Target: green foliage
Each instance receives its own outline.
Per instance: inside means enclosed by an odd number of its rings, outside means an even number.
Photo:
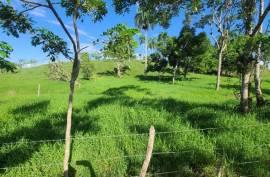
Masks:
[[[220,163],[224,164],[226,177],[247,176],[265,177],[269,176],[269,143],[270,139],[269,118],[269,105],[243,116],[233,109],[238,103],[235,99],[233,93],[239,82],[237,78],[233,78],[229,81],[224,76],[223,89],[214,93],[216,76],[212,76],[196,74],[190,74],[192,80],[184,80],[173,85],[167,84],[151,78],[157,78],[157,74],[146,75],[147,83],[144,76],[140,77],[134,77],[143,73],[143,64],[134,61],[133,65],[138,71],[129,76],[119,79],[109,76],[100,75],[96,80],[80,80],[81,87],[76,87],[76,93],[72,134],[73,138],[72,155],[70,164],[78,176],[114,176],[119,177],[139,175],[147,147],[149,127],[154,124],[156,132],[175,131],[171,134],[156,134],[153,154],[148,173],[160,173],[170,171],[177,171],[177,174],[170,174],[166,176],[205,177],[217,176],[216,169]],[[5,73],[0,78],[0,96],[0,110],[1,114],[0,123],[0,137],[1,143],[18,141],[23,143],[0,145],[0,168],[9,167],[9,169],[0,171],[0,176],[11,177],[17,177],[34,176],[38,177],[51,176],[59,176],[62,172],[63,151],[64,141],[51,141],[39,143],[27,143],[33,141],[63,139],[65,132],[66,104],[68,88],[68,83],[49,80],[44,73],[48,70],[47,66],[23,69],[16,75]],[[103,72],[113,67],[113,61],[93,61],[97,67],[97,73]],[[269,73],[265,73],[262,89],[266,91],[270,88]],[[38,83],[41,83],[41,95],[37,99],[36,92]],[[222,129],[200,131],[196,129],[210,127]],[[125,136],[133,133],[146,133],[141,136]],[[238,164],[246,161],[261,161],[256,163]],[[178,152],[167,154],[155,154],[155,152]],[[124,135],[115,137],[106,137],[106,135]],[[84,164],[91,165],[91,172]],[[265,92],[266,99],[270,99],[270,95]],[[70,62],[65,68],[72,68]],[[248,126],[255,126],[247,128],[236,128]]]
[[[81,56],[81,68],[82,74],[84,79],[90,80],[92,77],[93,79],[93,77],[95,73],[95,65],[91,62],[89,58],[89,54],[87,53],[82,53]]]
[[[169,56],[169,62],[172,67],[178,67],[183,70],[182,71],[183,74],[186,78],[186,76],[189,71],[193,71],[197,72],[201,70],[200,66],[204,61],[204,56],[207,52],[211,52],[212,45],[211,44],[205,33],[200,33],[197,35],[195,35],[195,29],[188,26],[184,26],[175,42],[176,43],[175,47],[171,48],[171,52]],[[207,55],[212,55],[211,53]],[[212,56],[211,59],[213,59]]]
[[[9,72],[9,71],[14,72],[16,69],[17,68],[15,64],[11,62],[6,60],[6,58],[9,58],[10,54],[13,50],[13,49],[8,43],[1,41],[0,42],[0,69]]]
[[[238,36],[234,38],[230,41],[228,46],[228,50],[225,54],[225,57],[227,68],[232,67],[231,70],[232,72],[235,71],[241,72],[244,69],[253,69],[251,68],[246,68],[246,66],[250,64],[255,62],[257,52],[259,44],[261,43],[262,45],[261,47],[263,52],[264,58],[267,58],[270,43],[270,39],[269,36],[258,34],[253,37],[247,36],[248,35],[242,36]]]
[[[35,30],[35,34],[32,38],[32,45],[35,46],[41,45],[44,53],[47,53],[47,57],[49,57],[51,61],[55,61],[58,54],[61,54],[68,59],[71,59],[70,55],[69,57],[70,52],[67,46],[67,44],[63,39],[56,35],[52,32],[47,30],[47,29],[42,28],[40,29]]]
[[[48,72],[49,79],[53,80],[62,81],[69,81],[70,77],[68,73],[65,70],[62,62],[58,61],[56,61],[49,64],[49,74]]]
[[[187,0],[176,1],[168,0],[149,0],[145,1],[131,0],[115,0],[113,1],[116,13],[117,13],[121,14],[129,11],[131,7],[132,6],[137,4],[138,5],[140,9],[139,13],[143,13],[146,15],[139,15],[142,17],[147,15],[149,24],[158,24],[166,28],[170,26],[170,21],[173,17],[178,16],[181,8],[185,7],[187,11],[196,11],[196,10],[200,4],[200,0],[193,1]],[[147,23],[140,23],[144,29],[148,27]],[[143,20],[146,21],[148,20]],[[147,25],[142,25],[145,24]]]
[[[148,30],[149,28],[153,28],[154,25],[158,23],[153,17],[150,11],[148,11],[144,9],[144,10],[140,8],[139,9],[135,16],[135,25],[139,28],[144,30]]]
[[[12,35],[16,37],[19,37],[19,33],[25,33],[28,31],[32,32],[32,26],[31,22],[28,17],[23,14],[17,12],[13,7],[8,4],[6,5],[2,2],[0,2],[0,25],[3,31],[9,35]]]
[[[162,57],[162,55],[158,53],[152,53],[151,55],[150,53],[149,59],[149,63],[148,65],[147,72],[157,72],[161,73],[160,72],[164,73],[166,71],[168,62],[166,59],[167,58]]]
[[[66,0],[62,0],[61,2],[61,6],[65,8],[67,16],[69,16],[73,15],[75,6],[77,9],[78,7],[78,13],[76,14],[78,18],[81,18],[86,15],[90,16],[92,19],[92,21],[96,22],[102,20],[103,16],[107,13],[106,4],[104,1],[100,0],[80,0],[74,1]]]
[[[107,39],[107,41],[103,48],[103,52],[104,56],[114,60],[117,64],[118,65],[116,69],[118,70],[125,69],[123,66],[123,62],[128,59],[134,56],[135,48],[137,47],[137,43],[134,38],[134,36],[138,33],[138,29],[133,28],[129,28],[125,25],[121,24],[119,24],[114,27],[110,29],[109,29],[105,32],[103,34]]]

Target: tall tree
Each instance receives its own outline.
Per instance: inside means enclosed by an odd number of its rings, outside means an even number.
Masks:
[[[115,12],[121,14],[127,12],[130,10],[131,6],[136,5],[139,7],[139,13],[135,19],[138,19],[135,21],[140,21],[140,23],[138,23],[142,29],[148,29],[151,24],[153,25],[158,24],[165,28],[169,27],[170,23],[170,20],[174,17],[179,15],[180,9],[182,9],[186,6],[188,10],[196,10],[197,6],[199,6],[199,1],[201,0],[195,0],[191,1],[187,0],[174,1],[168,0],[148,0],[144,1],[138,0],[115,0],[113,1],[115,8]],[[145,72],[147,68],[147,57],[145,57]],[[147,54],[147,49],[148,47],[146,45],[145,50]],[[148,45],[148,41],[145,41],[145,44]]]
[[[264,104],[264,99],[262,94],[261,85],[261,78],[260,74],[261,70],[260,68],[261,68],[262,55],[261,42],[260,42],[257,53],[257,55],[255,63],[254,78],[255,84],[255,88],[256,100],[257,106]],[[264,0],[259,0],[259,18],[263,15],[264,9]],[[259,32],[262,33],[263,31],[263,25],[261,25]]]
[[[139,7],[139,9],[135,16],[135,24],[138,28],[142,30],[144,34],[144,39],[143,39],[145,47],[144,50],[145,50],[144,57],[145,63],[144,70],[145,74],[147,70],[148,60],[147,62],[148,54],[148,32],[149,28],[153,28],[154,24],[154,22],[150,20],[152,19],[151,16],[150,12]]]
[[[209,25],[211,30],[210,34],[213,39],[214,40],[218,50],[218,64],[217,71],[216,88],[217,92],[220,88],[221,80],[222,67],[222,63],[224,56],[223,56],[228,44],[229,36],[229,31],[233,29],[234,28],[235,20],[237,16],[237,8],[236,8],[238,3],[236,1],[228,0],[222,0],[218,1],[207,1],[207,3],[203,3],[205,7],[203,7],[200,14],[202,15],[201,19],[200,20],[197,24],[198,27],[204,27],[205,25]],[[218,32],[219,36],[216,36],[213,32],[214,28]]]
[[[270,10],[270,1],[266,7],[265,11],[263,13],[259,18],[257,22],[254,26],[254,29],[252,29],[253,23],[253,13],[255,12],[256,6],[256,0],[241,0],[240,13],[241,20],[244,28],[245,34],[247,36],[250,38],[254,38],[259,30],[262,24]],[[241,57],[242,68],[241,73],[242,82],[241,87],[241,91],[240,108],[241,112],[245,113],[249,112],[250,108],[249,94],[250,88],[250,80],[251,72],[253,68],[253,59],[250,55],[246,55]],[[248,41],[253,40],[249,39],[251,40],[246,40]]]
[[[46,29],[39,29],[32,31],[33,38],[32,39],[32,43],[34,46],[41,45],[43,51],[47,53],[51,60],[55,60],[55,56],[58,54],[62,54],[69,59],[73,58],[73,64],[71,76],[70,81],[70,89],[68,101],[67,119],[65,139],[65,152],[63,165],[64,167],[64,176],[67,177],[68,175],[68,163],[70,159],[71,131],[72,113],[74,92],[75,86],[75,82],[78,77],[80,68],[80,53],[82,49],[80,46],[80,41],[77,23],[78,20],[87,15],[91,17],[94,22],[101,20],[103,16],[107,13],[105,1],[104,3],[102,0],[75,0],[71,1],[67,0],[63,0],[60,2],[51,2],[51,0],[46,0],[41,2],[37,1],[29,0],[20,0],[20,1],[25,9],[18,14],[24,14],[30,11],[41,7],[49,10],[54,16],[59,23],[64,32],[68,38],[69,42],[71,42],[73,50],[73,57],[70,57],[70,53],[67,47],[67,43],[62,39],[56,35]],[[23,22],[20,15],[15,15],[13,7],[13,11],[9,10],[10,9],[5,10],[4,15],[5,19],[2,25],[11,33],[16,36],[17,32],[24,32],[24,25],[16,25],[20,28],[14,28],[14,27],[14,22]],[[59,9],[60,8],[66,12],[66,16],[72,17],[73,25],[72,30],[75,34],[73,38],[72,33],[65,25],[63,19],[60,15],[56,9],[56,5]],[[15,23],[16,24],[22,24],[20,23]]]
[[[107,37],[106,38],[106,42],[104,42],[105,44],[103,47],[103,51],[105,56],[109,58],[114,60],[116,62],[116,66],[117,76],[121,78],[122,72],[124,68],[123,64],[125,60],[130,60],[130,56],[134,56],[134,51],[137,46],[137,42],[134,40],[134,36],[138,33],[138,30],[134,28],[130,28],[125,25],[121,24],[119,24],[103,33],[103,36]]]
[[[207,37],[205,33],[199,33],[197,36],[194,28],[192,28],[188,25],[183,27],[178,37],[175,42],[176,43],[174,47],[171,47],[169,58],[169,62],[172,67],[173,67],[173,82],[175,81],[176,73],[179,68],[181,68],[183,76],[186,78],[188,72],[198,70],[199,66],[202,61],[202,57],[198,56],[204,55],[206,51],[210,49],[211,45],[210,41]]]

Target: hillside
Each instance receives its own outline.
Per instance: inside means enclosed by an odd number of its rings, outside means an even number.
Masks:
[[[229,177],[248,176],[265,177],[270,175],[269,155],[270,151],[269,104],[260,109],[253,108],[253,112],[243,116],[236,111],[239,101],[235,96],[239,91],[239,79],[222,77],[222,89],[218,92],[214,92],[216,76],[196,74],[189,74],[187,80],[178,80],[175,85],[171,85],[171,78],[166,78],[159,80],[156,74],[143,75],[143,63],[133,61],[130,73],[122,78],[113,77],[110,72],[114,66],[110,61],[96,61],[95,64],[97,76],[91,80],[78,79],[81,86],[77,85],[75,94],[72,135],[72,155],[70,165],[74,176],[113,176],[117,177],[138,175],[144,159],[148,138],[149,125],[154,125],[157,132],[154,147],[154,152],[148,172],[154,176],[183,177],[209,177],[216,176],[217,167],[221,166],[224,170],[224,175]],[[49,66],[45,65],[39,67],[24,69],[15,74],[0,74],[0,127],[0,176],[61,176],[62,171],[63,151],[68,90],[68,83],[49,80],[47,76]],[[270,100],[270,73],[264,72],[262,85],[266,100]],[[41,95],[37,98],[37,89],[39,83],[41,87]],[[66,70],[71,66],[67,63]]]

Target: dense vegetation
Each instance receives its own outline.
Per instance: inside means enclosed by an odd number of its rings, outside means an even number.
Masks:
[[[72,134],[74,138],[72,145],[71,170],[77,176],[137,176],[144,158],[150,125],[154,125],[157,132],[177,132],[166,134],[157,134],[153,152],[178,152],[174,153],[154,154],[150,166],[149,173],[178,171],[174,173],[160,176],[216,176],[216,169],[219,164],[223,165],[226,176],[241,176],[249,175],[265,177],[270,175],[268,159],[269,155],[269,106],[255,110],[246,116],[240,114],[235,110],[238,103],[234,93],[238,88],[239,79],[223,77],[222,81],[224,85],[220,92],[214,92],[215,86],[215,77],[211,76],[195,74],[189,74],[186,80],[176,81],[175,85],[171,85],[171,79],[164,76],[159,82],[157,79],[158,75],[154,73],[143,77],[143,64],[139,62],[132,62],[133,70],[121,79],[111,75],[110,71],[114,68],[114,62],[94,61],[97,75],[95,79],[87,80],[80,76],[81,85],[76,87],[73,129]],[[66,82],[53,81],[48,79],[48,66],[42,66],[37,68],[23,69],[18,74],[2,74],[0,80],[1,84],[0,89],[1,132],[0,137],[1,144],[0,159],[1,168],[8,166],[8,170],[1,170],[0,174],[4,176],[60,176],[62,171],[63,145],[64,141],[55,141],[28,143],[27,142],[43,140],[63,139],[65,131],[66,104],[68,87]],[[268,72],[264,72],[263,90],[268,100],[270,96],[269,91],[270,81]],[[37,86],[40,82],[41,86],[41,95],[37,98]],[[126,134],[146,133],[139,136],[125,136]],[[260,161],[256,163],[240,164],[241,162]],[[23,142],[15,144],[2,144],[16,141]],[[205,128],[216,128],[218,129],[199,131]],[[66,65],[66,71],[71,67]],[[124,135],[119,137],[114,135]]]
[[[3,101],[0,99],[4,117],[0,122],[3,128],[0,137],[1,143],[1,173],[8,176],[30,176],[29,167],[34,176],[60,175],[57,161],[61,158],[63,150],[61,146],[65,142],[62,175],[66,177],[74,175],[83,176],[90,172],[92,176],[116,176],[137,175],[144,155],[147,130],[153,124],[158,132],[149,173],[186,176],[237,176],[242,175],[269,176],[269,131],[267,118],[268,110],[268,91],[261,81],[262,61],[266,67],[269,62],[270,50],[269,24],[264,29],[270,10],[270,3],[263,0],[195,0],[191,1],[151,0],[112,0],[113,9],[109,9],[105,0],[62,0],[58,2],[46,1],[19,0],[15,5],[9,0],[0,1],[0,28],[4,34],[17,38],[22,34],[26,34],[30,37],[32,46],[40,48],[51,62],[48,69],[44,66],[37,68],[17,70],[24,62],[19,62],[17,66],[8,59],[13,49],[6,41],[0,41],[0,65],[3,94]],[[90,19],[94,23],[102,20],[109,10],[122,15],[131,11],[135,5],[137,9],[133,19],[137,28],[131,28],[123,24],[117,24],[109,29],[105,29],[101,36],[90,42],[100,49],[96,56],[103,61],[90,61],[89,54],[83,52],[88,46],[82,46],[78,25]],[[54,17],[65,36],[61,38],[50,29],[44,28],[33,20],[31,12],[41,7]],[[169,29],[173,17],[179,16],[180,10],[184,10],[185,16],[181,15],[183,23],[179,25],[179,35],[171,36],[163,32],[149,39],[148,30],[157,26]],[[144,45],[144,72],[141,63],[134,61],[138,42]],[[64,93],[68,93],[68,102],[65,113],[62,106]],[[57,61],[60,56],[71,61],[71,66]],[[72,19],[72,26],[66,26],[67,17]],[[197,28],[209,28],[201,33],[196,32]],[[199,74],[216,74],[216,83],[210,75]],[[38,86],[37,97],[33,88]],[[10,70],[17,75],[7,74]],[[219,93],[213,91],[213,87],[218,91],[222,88]],[[263,80],[267,87],[269,81]],[[40,97],[40,86],[43,93]],[[119,76],[118,81],[113,75]]]

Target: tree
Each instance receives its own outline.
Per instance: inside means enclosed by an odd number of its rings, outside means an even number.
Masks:
[[[148,54],[148,35],[147,35],[149,28],[153,28],[154,24],[154,21],[153,23],[152,18],[150,12],[144,9],[139,7],[139,9],[136,15],[135,16],[135,25],[140,29],[144,31],[144,39],[142,41],[144,42],[145,46],[145,57],[144,55],[145,61],[144,71],[146,74],[147,69],[148,61],[147,62]]]
[[[229,36],[229,31],[233,29],[234,27],[235,20],[237,16],[236,13],[237,2],[230,0],[222,0],[218,1],[209,1],[204,5],[207,7],[202,8],[201,14],[203,14],[200,20],[197,24],[198,27],[204,27],[205,25],[209,25],[211,29],[210,35],[211,35],[218,49],[218,64],[217,71],[216,88],[217,92],[220,88],[221,79],[222,67],[222,62],[224,58],[224,52],[226,49],[228,44]],[[217,29],[219,36],[219,37],[215,36],[213,33],[213,28]]]
[[[17,38],[18,38],[20,33],[25,33],[28,31],[32,31],[32,25],[29,19],[24,15],[17,12],[14,8],[10,6],[9,1],[6,1],[9,3],[5,3],[1,1],[0,4],[0,26],[4,33],[8,34],[6,35],[11,35]],[[6,60],[6,58],[9,58],[10,54],[13,50],[13,49],[7,42],[1,41],[0,42],[0,69],[4,69],[8,71],[14,72],[16,68],[15,64],[11,62]]]
[[[149,62],[147,69],[146,73],[147,72],[158,72],[159,80],[160,80],[161,73],[164,73],[166,71],[168,63],[168,60],[163,57],[160,53],[157,52],[155,53],[150,54],[148,62]]]
[[[0,41],[0,70],[4,70],[8,72],[10,72],[8,71],[14,72],[17,68],[15,64],[11,62],[6,60],[6,58],[9,58],[10,54],[13,50],[11,46],[7,43],[2,41]]]
[[[169,56],[169,62],[170,64],[173,68],[173,81],[174,83],[177,71],[177,70],[181,68],[184,78],[186,78],[188,72],[190,71],[194,71],[199,70],[200,63],[202,62],[203,57],[202,57],[206,52],[208,50],[211,48],[211,44],[205,33],[199,33],[197,36],[193,27],[192,29],[189,25],[185,25],[182,29],[178,37],[175,42],[175,46],[170,48],[172,49],[171,50]]]
[[[81,67],[84,80],[85,79],[89,80],[93,77],[95,69],[93,62],[92,64],[89,58],[89,54],[85,52],[86,53],[82,53],[81,58],[82,62]]]
[[[65,139],[64,171],[64,176],[67,177],[68,175],[68,164],[70,156],[70,137],[71,131],[72,113],[74,92],[75,82],[78,77],[80,68],[80,53],[81,51],[79,34],[77,25],[77,21],[83,17],[87,15],[91,17],[94,22],[101,20],[103,16],[107,13],[105,1],[104,3],[102,0],[77,0],[75,1],[63,0],[59,3],[48,0],[41,2],[34,1],[30,0],[20,0],[20,1],[25,9],[22,12],[18,13],[12,7],[8,6],[1,6],[0,14],[1,18],[1,26],[6,30],[8,34],[11,34],[15,36],[19,33],[30,29],[33,36],[32,43],[34,46],[38,45],[42,45],[42,50],[48,54],[48,56],[51,60],[55,60],[56,55],[60,54],[64,55],[67,59],[73,59],[73,64],[70,81],[70,90],[68,102],[67,119],[67,123]],[[52,12],[56,19],[67,36],[72,45],[74,57],[70,57],[69,49],[67,47],[67,43],[56,35],[46,29],[42,29],[32,30],[31,25],[28,21],[23,14],[35,9],[41,7],[45,8]],[[75,33],[75,37],[73,38],[71,33],[64,24],[63,19],[60,15],[56,9],[56,5],[66,11],[66,16],[71,16],[73,23],[73,29],[72,29]]]
[[[137,42],[134,40],[134,36],[138,33],[138,30],[134,28],[129,28],[125,25],[121,24],[119,24],[114,27],[110,29],[103,33],[103,36],[105,36],[107,40],[103,48],[104,55],[109,58],[114,60],[116,63],[116,68],[117,76],[121,78],[122,72],[125,68],[123,64],[125,60],[130,59],[131,56],[134,56],[134,51],[137,46]]]
[[[261,14],[259,18],[253,29],[252,30],[253,14],[254,10],[255,12],[256,6],[256,1],[254,0],[241,0],[241,4],[239,13],[241,18],[242,25],[244,29],[245,33],[244,34],[250,38],[257,38],[255,37],[261,26],[266,17],[270,10],[270,1],[268,4],[262,15]],[[240,61],[242,64],[241,79],[242,77],[241,96],[240,105],[240,109],[242,113],[246,113],[249,112],[250,108],[250,99],[249,95],[250,87],[250,81],[251,71],[253,68],[253,59],[254,58],[249,55],[245,55],[247,56],[242,56]],[[250,40],[247,40],[247,44],[249,44]],[[249,47],[251,46],[247,45],[246,44],[248,50]],[[258,43],[254,43],[252,44],[256,44]]]
[[[255,63],[254,75],[255,87],[256,100],[257,106],[260,106],[264,104],[264,99],[262,94],[261,85],[261,79],[260,72],[262,57],[261,44],[262,46],[261,42],[258,47],[256,60]],[[264,9],[264,0],[260,0],[259,11],[259,18],[263,15]],[[262,33],[263,31],[263,25],[261,25],[259,32]]]
[[[161,59],[160,61],[162,66],[166,64],[167,67],[167,63],[169,63],[172,64],[170,58],[173,54],[171,53],[176,51],[175,49],[177,48],[176,39],[175,37],[171,37],[165,32],[161,32],[163,33],[160,33],[156,40],[156,44],[155,44],[157,52],[161,55],[163,59],[162,61]],[[175,62],[174,64],[173,73],[173,84],[175,83],[176,71],[177,73],[178,66]],[[168,62],[166,63],[163,60],[168,60],[166,61]],[[175,57],[174,59],[176,59]],[[163,70],[165,70],[164,68]]]
[[[59,61],[53,61],[53,62],[49,64],[49,79],[61,81],[69,81],[70,76],[64,69],[63,63]]]

